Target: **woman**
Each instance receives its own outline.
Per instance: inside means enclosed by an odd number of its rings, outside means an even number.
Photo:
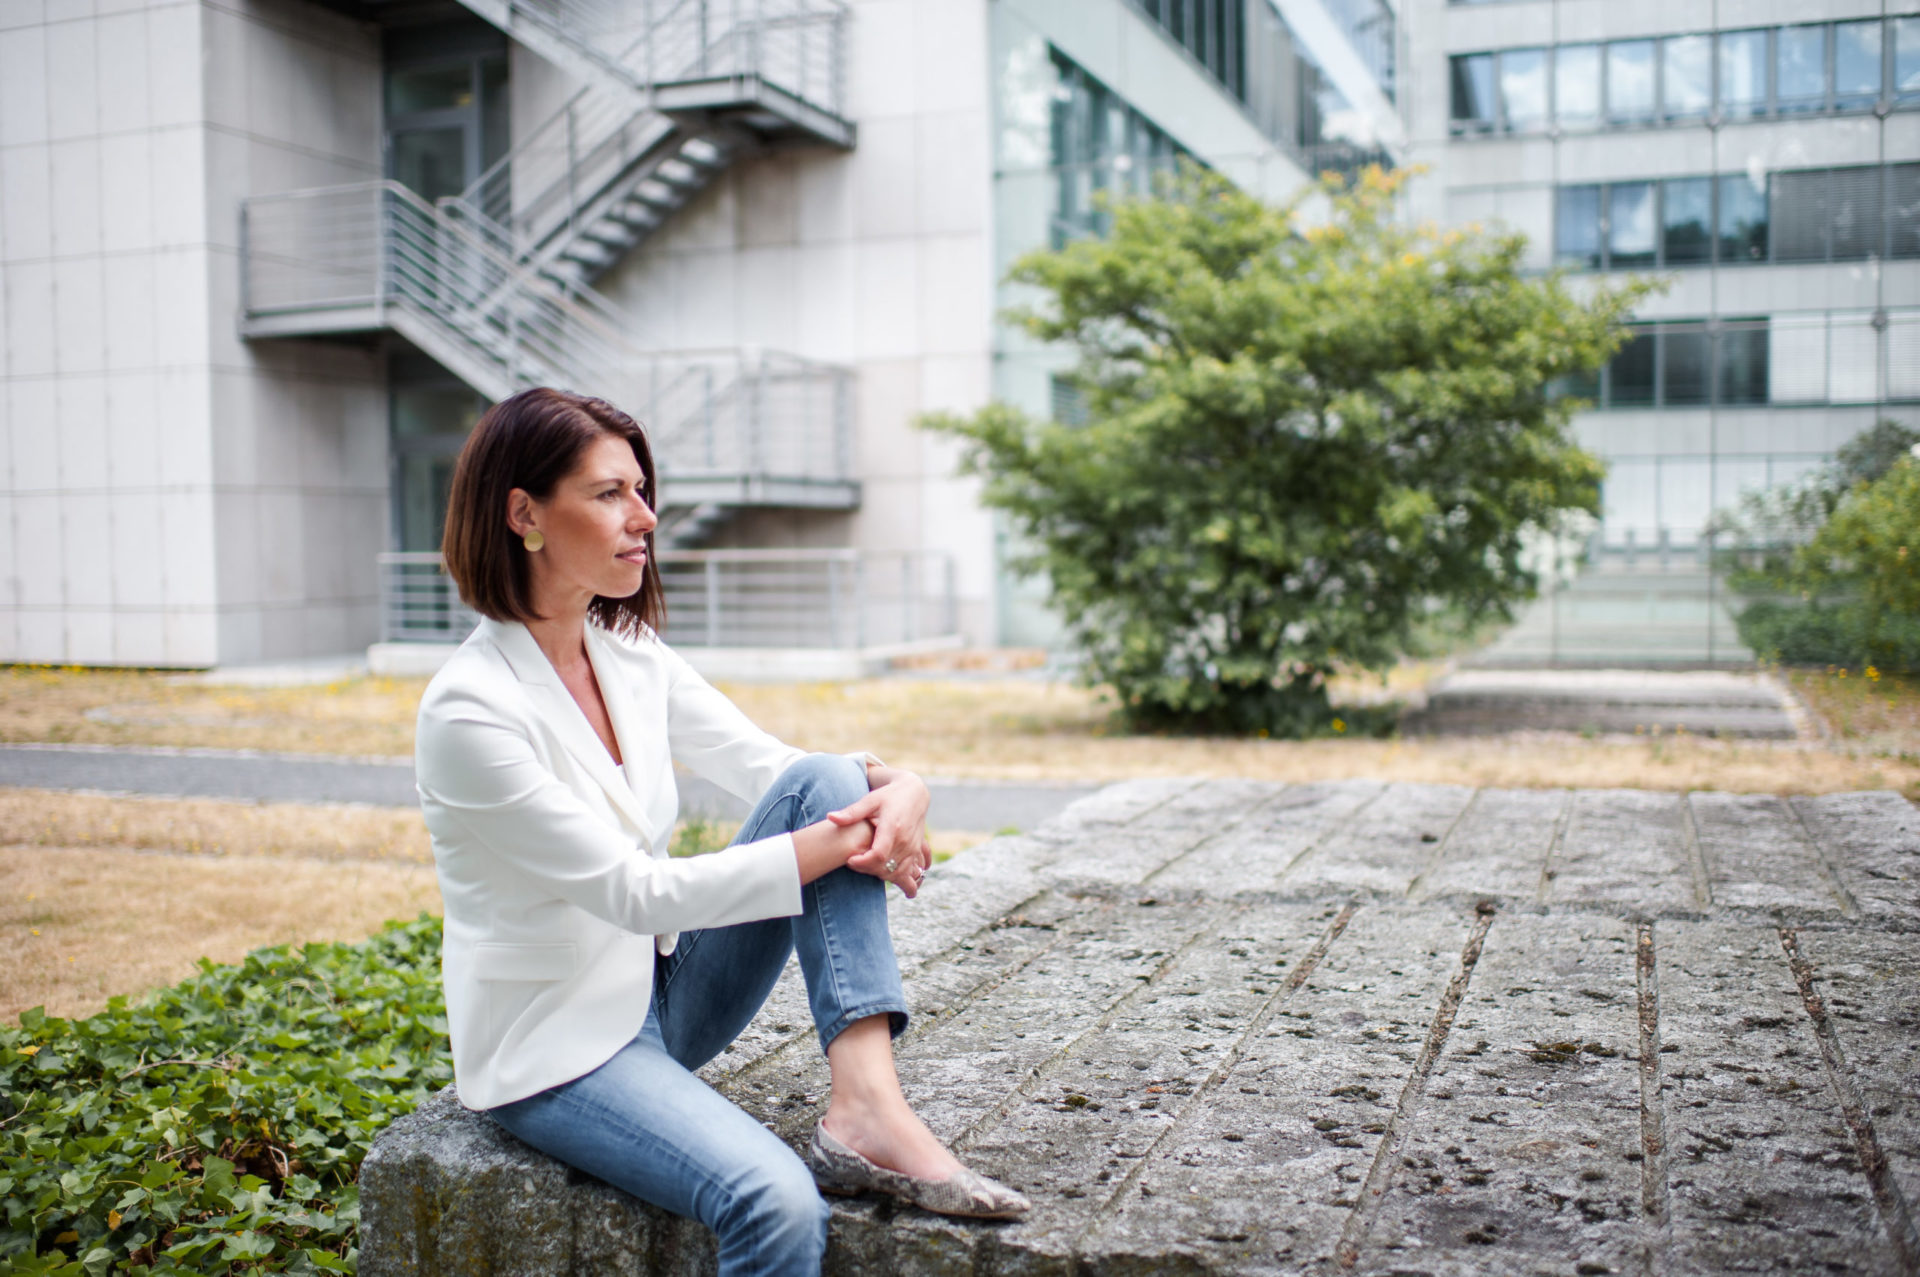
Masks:
[[[1009,1219],[1027,1210],[1025,1198],[959,1164],[907,1106],[892,1065],[891,1042],[908,1017],[887,927],[885,882],[913,897],[930,862],[924,839],[925,784],[866,755],[805,755],[759,730],[654,635],[664,607],[652,549],[656,473],[640,426],[603,401],[540,388],[506,399],[482,417],[459,457],[450,491],[443,558],[464,600],[486,618],[428,686],[418,715],[417,776],[445,904],[443,975],[459,1097],[535,1147],[717,1232],[722,1273],[816,1272],[825,1246],[827,1213],[813,1182],[838,1193],[880,1189],[942,1213]],[[813,1174],[781,1141],[694,1076],[747,1025],[796,949],[832,1080],[831,1101],[808,1150]],[[695,859],[664,858],[677,811],[674,760],[755,805],[732,848]]]

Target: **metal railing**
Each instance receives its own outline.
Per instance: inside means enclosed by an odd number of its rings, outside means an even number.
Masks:
[[[677,477],[716,475],[842,481],[851,479],[851,375],[848,369],[757,349],[646,353],[624,338],[611,307],[595,294],[573,295],[516,262],[464,221],[392,181],[250,198],[243,205],[243,308],[250,321],[309,316],[317,327],[332,322],[396,328],[492,400],[541,384],[605,397],[649,427],[668,502]]]
[[[831,116],[843,115],[846,7],[834,0],[681,0],[618,5],[512,0],[512,10],[534,19],[563,42],[574,46],[601,74],[523,138],[456,198],[478,215],[503,228],[515,255],[525,255],[563,231],[582,231],[581,213],[604,191],[681,132],[673,120],[658,112],[663,92],[689,84],[727,80],[736,92],[755,79]]]
[[[464,604],[444,570],[442,556],[437,552],[390,552],[377,555],[382,641],[435,642],[457,643],[465,639],[481,618]]]
[[[579,374],[598,369],[617,370],[627,359],[626,340],[604,318],[502,253],[469,226],[447,215],[398,182],[379,181],[249,198],[242,205],[242,307],[248,319],[330,311],[371,311],[365,322],[404,327],[410,318],[431,329],[425,345],[484,394],[497,400],[526,385],[576,385]]]
[[[958,633],[953,561],[947,555],[932,551],[865,552],[849,549],[727,550],[676,552],[660,561],[669,617],[664,637],[678,647],[865,649],[901,646]],[[383,641],[459,642],[478,621],[460,600],[436,553],[387,553],[379,556]]]

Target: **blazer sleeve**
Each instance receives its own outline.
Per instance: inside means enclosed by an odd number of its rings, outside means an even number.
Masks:
[[[660,649],[668,667],[668,728],[670,752],[674,760],[749,804],[756,802],[786,768],[805,757],[807,752],[784,743],[755,725],[743,712],[702,677],[686,660],[662,644]]]
[[[417,746],[417,781],[423,799],[485,849],[566,901],[632,933],[654,935],[801,913],[799,871],[790,834],[782,834],[698,858],[655,858],[632,837],[607,822],[540,762],[526,734],[475,694],[443,697],[421,713]]]

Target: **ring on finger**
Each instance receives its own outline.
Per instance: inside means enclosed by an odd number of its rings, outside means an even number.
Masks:
[[[890,874],[896,871],[898,864],[897,860],[890,858],[885,863],[885,871]]]

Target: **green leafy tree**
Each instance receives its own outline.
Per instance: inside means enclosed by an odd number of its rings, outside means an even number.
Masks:
[[[1798,556],[1859,484],[1876,482],[1920,443],[1920,431],[1884,417],[1840,447],[1831,461],[1790,482],[1744,492],[1733,506],[1716,513],[1709,526],[1720,548],[1715,552],[1718,564],[1735,590],[1751,595],[1803,591]]]
[[[1858,483],[1837,500],[1830,517],[1790,557],[1780,572],[1748,581],[1752,594],[1769,585],[1788,597],[1758,597],[1742,610],[1737,620],[1742,639],[1765,658],[1803,664],[1876,665],[1887,670],[1920,670],[1920,455],[1908,455],[1891,464],[1879,478]]]
[[[1272,207],[1191,166],[1155,198],[1116,203],[1111,236],[1021,258],[1011,278],[1040,289],[1044,304],[1010,314],[1031,335],[1079,349],[1074,379],[1089,409],[1083,427],[1040,421],[997,403],[970,417],[932,416],[922,424],[965,441],[965,466],[986,478],[985,501],[1009,513],[1032,549],[1016,566],[1046,572],[1053,604],[1070,624],[1092,681],[1111,683],[1136,727],[1304,735],[1331,721],[1324,680],[1336,666],[1384,669],[1439,610],[1503,617],[1535,587],[1523,550],[1531,535],[1554,529],[1569,511],[1596,511],[1601,467],[1566,430],[1575,403],[1549,394],[1549,383],[1597,369],[1617,345],[1619,322],[1646,288],[1637,284],[1577,299],[1558,276],[1522,272],[1523,237],[1405,226],[1393,217],[1401,177],[1370,170],[1348,189],[1327,183],[1325,220],[1309,226],[1302,201]]]

